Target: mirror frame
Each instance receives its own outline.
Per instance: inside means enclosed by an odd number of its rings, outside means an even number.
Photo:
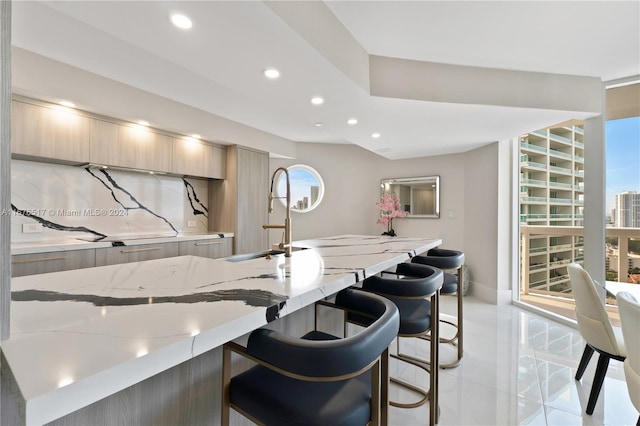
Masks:
[[[307,208],[302,210],[293,207],[293,204],[297,201],[292,198],[291,201],[292,205],[291,212],[302,213],[306,213],[315,209],[321,202],[324,196],[325,188],[324,182],[320,174],[312,167],[304,164],[296,164],[286,167],[290,174],[292,170],[298,169],[306,171],[315,177],[319,185],[319,191],[315,202]],[[280,186],[281,182],[285,177],[285,173],[281,173],[277,180],[274,191],[281,201],[282,205],[286,207],[286,194],[280,194]],[[293,182],[291,182],[292,186],[293,188]]]
[[[386,192],[391,192],[390,190],[392,185],[398,185],[407,186],[411,188],[415,185],[432,183],[435,187],[434,214],[415,214],[410,211],[409,215],[405,218],[417,218],[440,219],[440,176],[429,176],[405,178],[400,178],[382,179],[380,182],[380,192],[381,196]]]

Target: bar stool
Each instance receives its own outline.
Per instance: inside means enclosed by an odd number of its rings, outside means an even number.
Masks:
[[[402,408],[414,408],[429,402],[430,406],[429,425],[435,425],[438,420],[438,368],[430,368],[430,365],[438,365],[439,347],[438,343],[439,329],[439,295],[443,282],[443,272],[439,269],[431,266],[407,263],[402,263],[397,266],[396,273],[402,278],[385,278],[376,275],[365,279],[362,286],[363,290],[383,295],[395,303],[400,313],[400,326],[396,341],[396,354],[391,353],[391,357],[413,365],[429,373],[430,379],[430,386],[428,391],[421,387],[406,382],[392,376],[391,381],[422,396],[420,400],[414,403],[402,403],[395,401],[390,401],[390,405]],[[430,347],[430,359],[428,360],[400,353],[399,337],[423,337],[430,334],[432,337]],[[364,326],[368,323],[365,319],[361,319]]]
[[[463,355],[463,269],[465,258],[464,253],[460,251],[436,248],[429,250],[426,255],[422,255],[414,256],[411,260],[412,263],[416,263],[433,266],[446,271],[457,270],[457,274],[453,274],[448,272],[444,272],[444,283],[442,287],[441,294],[446,294],[448,295],[457,294],[457,318],[455,323],[450,319],[443,315],[442,322],[450,325],[456,328],[456,334],[451,338],[440,338],[440,342],[457,345],[457,358],[454,362],[447,364],[441,364],[440,367],[444,369],[457,367],[461,362]]]
[[[223,400],[221,418],[222,425],[230,425],[230,407],[255,423],[266,425],[337,425],[350,426],[387,425],[388,377],[388,348],[399,330],[399,315],[395,305],[383,297],[358,290],[346,289],[338,293],[334,306],[351,314],[355,312],[363,318],[367,318],[370,324],[366,329],[352,336],[341,338],[316,330],[311,331],[301,338],[291,337],[273,330],[259,329],[252,332],[245,347],[234,342],[226,343],[223,348]],[[231,378],[231,351],[249,359],[258,364]]]

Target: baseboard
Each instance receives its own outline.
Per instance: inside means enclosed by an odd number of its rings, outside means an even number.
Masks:
[[[471,281],[469,288],[470,288],[470,294],[486,302],[497,305],[504,305],[512,303],[512,290],[497,290],[494,288],[487,286],[475,281]]]

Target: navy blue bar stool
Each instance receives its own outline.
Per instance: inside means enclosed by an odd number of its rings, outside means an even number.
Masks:
[[[463,355],[463,267],[465,259],[464,253],[460,251],[439,248],[435,248],[428,251],[426,255],[422,255],[414,256],[411,260],[412,263],[416,263],[433,266],[444,270],[444,283],[440,294],[452,295],[457,294],[457,318],[454,323],[452,319],[442,316],[441,321],[450,325],[456,328],[456,332],[454,336],[450,338],[441,337],[439,342],[457,345],[457,358],[454,362],[440,365],[440,368],[453,368],[460,365]],[[456,275],[447,271],[457,270]]]
[[[273,330],[259,329],[252,332],[245,347],[234,342],[226,343],[223,348],[223,392],[222,425],[229,425],[230,407],[258,425],[305,425],[314,426],[339,425],[348,426],[387,425],[388,385],[388,348],[399,330],[399,313],[395,305],[383,297],[352,289],[346,289],[337,294],[334,306],[347,312],[344,317],[355,314],[368,319],[369,326],[352,336],[341,338],[316,330],[310,332],[301,338],[291,337]],[[231,378],[231,355],[232,351],[257,363],[253,367]]]
[[[435,425],[438,420],[438,368],[430,368],[430,365],[438,366],[439,347],[438,343],[439,331],[439,295],[443,282],[443,272],[439,269],[431,266],[407,263],[398,264],[396,271],[398,278],[385,278],[377,275],[365,279],[362,286],[363,290],[383,295],[395,303],[400,313],[400,326],[396,343],[396,353],[391,353],[391,357],[413,365],[429,373],[429,390],[406,382],[392,376],[391,381],[422,396],[416,403],[402,403],[395,401],[390,401],[390,405],[402,408],[414,408],[429,402],[430,406],[429,425]],[[399,337],[411,337],[418,338],[431,335],[430,359],[428,360],[400,353]],[[366,321],[362,321],[366,326]]]

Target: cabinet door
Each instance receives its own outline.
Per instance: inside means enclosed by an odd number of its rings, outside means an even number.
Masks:
[[[172,145],[172,137],[153,132],[146,127],[133,125],[127,126],[95,119],[92,120],[90,152],[90,158],[93,163],[155,171],[171,172]]]
[[[78,114],[73,110],[65,107],[45,107],[18,101],[12,101],[12,152],[18,159],[22,156],[54,159],[77,163],[89,162],[89,143],[91,128],[91,119]]]
[[[215,238],[217,239],[189,241],[180,242],[180,248],[179,252],[181,256],[186,255],[190,255],[202,257],[213,258],[227,257],[232,255],[232,238]]]
[[[268,154],[245,149],[238,149],[237,177],[238,181],[237,190],[237,228],[235,232],[236,248],[236,254],[252,253],[265,250],[269,248],[267,233],[262,229],[262,225],[268,223],[268,216],[267,203],[269,192],[269,159]]]
[[[87,249],[85,250],[79,250],[60,252],[38,253],[12,256],[12,266],[11,273],[12,277],[16,277],[75,269],[81,269],[95,266],[95,249]]]
[[[227,149],[211,145],[206,145],[205,165],[204,163],[205,172],[204,176],[209,178],[222,179],[226,179],[226,150]]]
[[[172,171],[174,173],[200,177],[223,179],[226,177],[226,150],[222,148],[192,139],[186,138],[184,139],[173,139],[173,148]]]
[[[179,254],[179,247],[178,243],[164,243],[162,244],[149,244],[129,246],[102,248],[96,249],[96,266],[102,266],[116,264],[133,262],[178,256]]]

